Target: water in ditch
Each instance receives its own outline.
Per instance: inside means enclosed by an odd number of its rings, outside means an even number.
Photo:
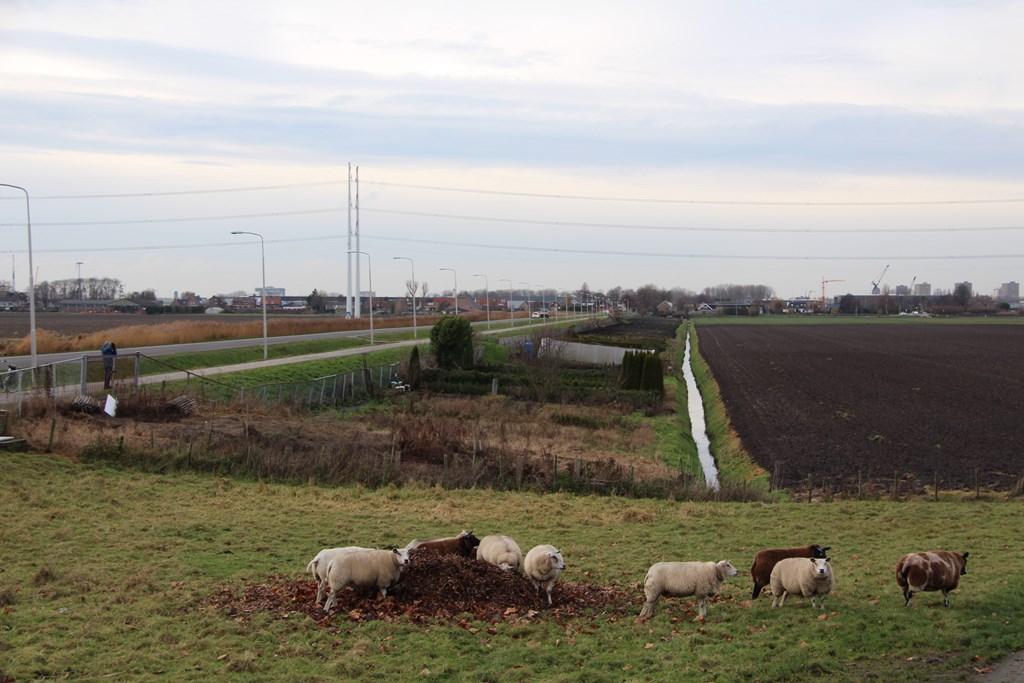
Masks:
[[[687,408],[690,420],[692,436],[696,445],[699,459],[708,488],[717,491],[719,487],[717,466],[710,450],[710,443],[707,433],[705,414],[701,397],[691,365],[691,347],[689,334],[687,335],[683,362],[683,372],[687,390]]]

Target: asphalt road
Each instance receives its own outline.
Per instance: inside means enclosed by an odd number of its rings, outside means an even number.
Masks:
[[[119,355],[139,353],[154,357],[193,352],[199,352],[259,346],[263,343],[262,337],[250,338],[128,348],[118,348]],[[269,337],[269,345],[292,342],[369,336],[369,329]],[[95,355],[88,352],[77,351],[38,355],[38,365],[79,358],[83,355]],[[19,368],[31,367],[31,356],[12,356],[0,360],[4,360]],[[412,332],[414,328],[410,327],[385,328],[375,331],[380,334]],[[431,326],[419,325],[420,339],[427,340]],[[559,322],[552,319],[547,321],[531,320],[532,325]],[[472,323],[474,327],[486,327],[486,321]],[[523,320],[520,324],[525,328],[527,323]]]

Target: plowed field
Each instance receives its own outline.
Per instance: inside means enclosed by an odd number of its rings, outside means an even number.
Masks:
[[[770,472],[779,462],[784,483],[793,484],[807,477],[862,477],[866,480],[890,478],[897,472],[930,484],[937,475],[944,486],[973,486],[977,470],[982,485],[1005,487],[1024,475],[1024,326],[820,326],[719,326],[699,328],[700,348],[719,384],[733,424],[751,455]]]

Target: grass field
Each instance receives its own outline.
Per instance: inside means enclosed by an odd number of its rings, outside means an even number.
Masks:
[[[1011,531],[1024,525],[1024,506],[1019,502],[753,504],[696,503],[414,488],[372,490],[271,484],[194,475],[156,475],[81,466],[55,456],[5,455],[0,474],[0,599],[0,669],[17,681],[56,678],[127,680],[294,680],[621,681],[956,680],[1024,642],[1024,562]],[[203,603],[216,588],[283,573],[297,575],[319,547],[342,544],[381,545],[471,527],[479,533],[508,531],[525,546],[552,541],[564,550],[569,581],[616,582],[632,590],[653,560],[730,558],[744,571],[756,549],[769,545],[820,542],[833,546],[837,586],[824,620],[801,599],[773,612],[765,598],[749,604],[749,582],[741,576],[729,583],[704,624],[695,623],[690,601],[668,600],[649,624],[636,626],[630,617],[552,622],[541,616],[529,623],[460,626],[378,622],[358,624],[339,616],[333,630],[321,628],[304,616],[236,621]],[[948,610],[934,594],[923,595],[911,610],[904,609],[892,574],[896,560],[905,551],[937,547],[971,551],[970,571]]]
[[[262,345],[223,350],[185,353],[158,357],[157,361],[143,359],[140,369],[141,374],[159,374],[171,371],[170,367],[188,370],[225,366],[264,360]],[[268,344],[268,360],[365,346],[369,343],[363,338],[341,338],[339,339],[324,339],[274,344]]]

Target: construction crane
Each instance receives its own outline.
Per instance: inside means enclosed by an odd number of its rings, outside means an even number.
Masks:
[[[880,275],[877,279],[877,281],[872,281],[872,288],[871,295],[878,295],[881,293],[880,286],[890,266],[887,264]]]
[[[826,303],[826,284],[830,283],[839,282],[846,282],[842,279],[826,279],[823,275],[821,282],[822,289],[821,298],[821,305],[824,310]]]

